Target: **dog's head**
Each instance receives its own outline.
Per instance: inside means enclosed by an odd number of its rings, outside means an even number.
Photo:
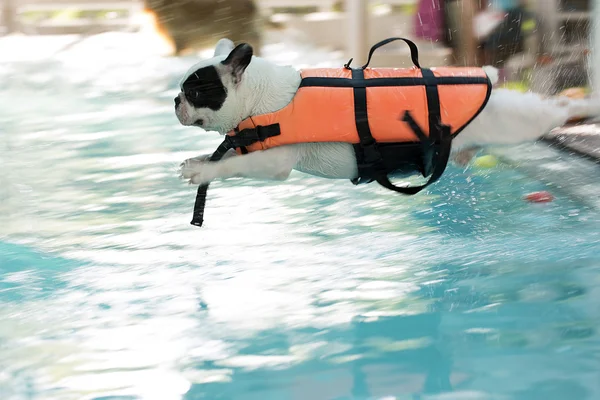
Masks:
[[[237,114],[243,105],[243,99],[240,98],[239,89],[244,72],[252,60],[253,50],[250,45],[243,43],[235,47],[232,41],[227,39],[221,39],[217,44],[212,58],[200,62],[190,68],[183,78],[180,87],[181,91],[175,99],[175,112],[181,124],[187,126],[191,125],[201,127],[206,130],[213,130],[224,133],[230,130],[239,123]]]

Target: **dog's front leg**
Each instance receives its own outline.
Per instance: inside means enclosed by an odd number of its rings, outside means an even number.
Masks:
[[[202,164],[208,161],[212,155],[212,153],[210,154],[206,154],[191,158],[186,160],[180,164],[180,168],[184,168],[187,165],[197,165]],[[226,159],[230,157],[236,156],[238,154],[232,149],[231,149],[226,152],[222,158],[222,159]]]
[[[254,179],[269,180],[284,180],[288,177],[297,161],[297,151],[291,146],[282,146],[263,151],[259,151],[235,157],[231,157],[216,162],[188,163],[182,167],[181,172],[182,178],[189,179],[190,183],[197,184],[205,184],[217,179],[225,179],[233,177],[242,177]]]

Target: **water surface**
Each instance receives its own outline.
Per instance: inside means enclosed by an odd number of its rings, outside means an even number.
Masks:
[[[211,185],[204,228],[189,226],[196,189],[177,179],[177,167],[183,159],[214,150],[220,137],[177,124],[172,102],[180,76],[198,57],[162,58],[127,34],[106,34],[61,50],[72,38],[4,38],[0,50],[23,49],[0,67],[0,161],[0,399],[72,400],[312,399],[463,399],[572,400],[600,398],[600,343],[597,324],[600,320],[600,223],[596,166],[537,144],[502,150],[531,161],[507,162],[488,170],[450,166],[441,181],[416,197],[399,196],[373,184],[355,187],[349,181],[330,181],[294,172],[288,181],[276,184],[236,179]],[[277,61],[306,65],[342,65],[337,55],[290,45],[270,47],[267,54]],[[521,196],[534,190],[550,190],[557,198],[550,204],[529,204]],[[569,165],[577,185],[556,181]],[[534,167],[541,154],[556,174]]]

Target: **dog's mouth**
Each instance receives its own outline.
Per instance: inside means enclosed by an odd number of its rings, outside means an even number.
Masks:
[[[206,124],[206,120],[203,118],[199,118],[192,120],[193,116],[189,115],[187,107],[184,107],[183,101],[179,104],[176,104],[175,113],[181,124],[185,126],[193,126],[200,127],[204,128]]]

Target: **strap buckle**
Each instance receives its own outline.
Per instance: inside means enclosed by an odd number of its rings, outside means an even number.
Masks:
[[[377,142],[372,138],[368,141],[361,143],[361,147],[363,150],[365,164],[369,164],[376,163],[382,160],[381,155],[379,151]]]
[[[362,154],[362,158],[357,164],[359,175],[357,178],[351,180],[355,185],[361,183],[369,183],[373,181],[378,177],[388,173],[385,163],[378,148],[378,144],[372,137],[368,140],[359,144]]]
[[[277,122],[276,124],[262,126],[260,125],[253,128],[247,128],[240,131],[236,131],[235,135],[228,136],[229,140],[233,147],[237,148],[249,146],[257,142],[262,142],[271,137],[281,135],[280,126]]]

